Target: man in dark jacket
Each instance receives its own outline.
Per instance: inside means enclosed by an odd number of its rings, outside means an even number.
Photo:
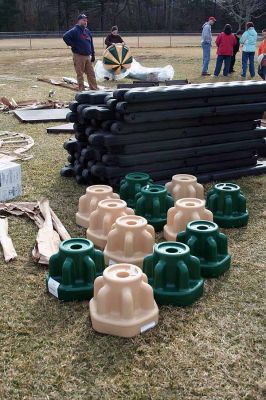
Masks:
[[[119,34],[118,32],[118,28],[117,26],[113,26],[111,30],[111,33],[107,35],[106,40],[105,38],[105,43],[107,47],[107,48],[112,45],[115,44],[124,44],[124,42],[122,38]]]
[[[234,47],[233,51],[233,55],[231,59],[231,62],[229,72],[230,74],[234,72],[235,72],[234,67],[236,59],[236,55],[239,51],[240,47],[240,38],[243,32],[239,31],[235,34],[234,35],[237,41],[236,45]]]
[[[84,79],[83,74],[86,73],[89,86],[91,90],[96,90],[98,89],[94,71],[93,64],[92,64],[95,60],[95,54],[93,42],[92,34],[88,28],[87,30],[87,17],[84,13],[78,16],[77,24],[71,29],[64,34],[63,39],[66,44],[71,47],[73,55],[73,60],[75,69],[77,76],[78,86],[81,91],[85,89],[84,83]]]

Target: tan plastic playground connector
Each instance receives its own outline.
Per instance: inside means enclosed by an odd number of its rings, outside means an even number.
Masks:
[[[152,328],[158,323],[159,313],[158,307],[154,300],[152,287],[147,282],[147,277],[138,266],[127,264],[115,264],[105,269],[102,276],[97,278],[94,283],[94,296],[90,303],[90,315],[93,327],[97,332],[124,337],[133,337]]]
[[[184,198],[179,200],[175,202],[175,207],[169,208],[167,216],[167,223],[164,227],[164,238],[168,241],[176,241],[177,232],[178,233],[185,230],[188,223],[195,220],[202,220],[213,221],[213,213],[205,208],[205,200],[194,198]]]
[[[173,197],[175,201],[184,198],[195,198],[204,199],[204,189],[202,185],[197,182],[197,178],[195,176],[187,174],[177,174],[172,177],[172,181],[165,184],[167,190]]]
[[[153,227],[147,223],[146,219],[142,217],[134,215],[134,216],[119,217],[107,237],[107,243],[104,252],[105,260],[106,264],[111,265],[117,263],[128,263],[136,265],[142,268],[144,256],[152,253],[155,242],[155,231]]]
[[[127,203],[120,199],[107,199],[99,202],[96,210],[92,212],[89,218],[89,224],[86,235],[88,239],[92,241],[94,245],[102,249],[105,247],[107,240],[107,236],[116,220],[119,217],[129,215],[134,215],[134,210],[127,207]]]
[[[112,187],[105,185],[95,185],[89,186],[86,190],[86,194],[80,197],[79,202],[78,211],[76,214],[76,224],[88,229],[89,223],[89,218],[92,212],[96,210],[99,202],[105,199],[118,199],[119,195],[113,192]]]

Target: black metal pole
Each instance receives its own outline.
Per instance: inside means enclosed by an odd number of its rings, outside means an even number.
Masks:
[[[216,9],[217,3],[216,5],[216,0],[214,2],[214,10],[213,14],[215,17],[216,13]]]
[[[61,23],[61,4],[60,0],[57,1],[58,13],[58,31],[60,35]]]

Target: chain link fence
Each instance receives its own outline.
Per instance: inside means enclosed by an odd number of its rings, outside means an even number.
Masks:
[[[201,33],[160,33],[156,32],[146,33],[140,33],[120,32],[121,35],[129,47],[136,48],[154,47],[158,48],[173,47],[195,47],[200,45]],[[65,45],[62,39],[64,32],[0,32],[0,50],[17,49],[38,49],[42,48],[47,49],[64,49]],[[100,48],[106,47],[104,43],[107,32],[97,32],[93,34],[94,38],[95,47]]]

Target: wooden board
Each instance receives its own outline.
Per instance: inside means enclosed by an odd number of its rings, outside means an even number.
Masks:
[[[263,127],[266,127],[266,112],[264,112],[262,119],[261,124]]]
[[[62,109],[52,109],[30,110],[20,110],[14,111],[14,115],[22,122],[37,122],[58,121],[65,121],[67,113],[70,112],[69,108],[64,108]]]
[[[74,132],[73,123],[66,123],[68,124],[59,125],[47,128],[47,133],[52,134],[69,133],[70,133]]]

